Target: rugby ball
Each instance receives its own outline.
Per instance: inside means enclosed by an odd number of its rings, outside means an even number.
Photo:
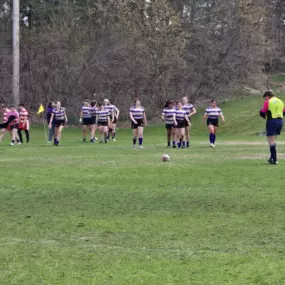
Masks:
[[[170,160],[170,156],[167,154],[163,154],[161,158],[163,162],[164,161],[169,161]]]

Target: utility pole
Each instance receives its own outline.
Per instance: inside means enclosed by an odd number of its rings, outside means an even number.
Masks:
[[[19,103],[20,71],[20,24],[19,5],[19,1],[21,0],[13,0],[13,102],[17,107]]]

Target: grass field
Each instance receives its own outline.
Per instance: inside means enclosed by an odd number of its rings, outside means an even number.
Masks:
[[[165,136],[163,127],[151,126],[145,130],[145,149],[134,151],[131,147],[131,130],[119,129],[116,143],[105,145],[82,144],[80,129],[64,129],[62,144],[59,148],[45,145],[42,130],[37,128],[31,131],[32,143],[8,148],[8,139],[0,145],[1,162],[0,209],[1,234],[0,239],[0,285],[36,285],[74,284],[123,285],[127,284],[168,285],[176,284],[227,285],[232,284],[285,285],[285,200],[284,189],[285,175],[285,141],[283,137],[278,138],[279,166],[271,166],[264,163],[269,154],[265,137],[254,135],[264,130],[264,121],[258,117],[258,110],[263,100],[254,96],[239,101],[227,102],[222,105],[227,121],[226,125],[220,128],[215,149],[209,149],[207,131],[201,123],[201,113],[193,122],[193,141],[190,150],[165,150]],[[161,162],[161,155],[166,152],[171,156],[171,162]]]

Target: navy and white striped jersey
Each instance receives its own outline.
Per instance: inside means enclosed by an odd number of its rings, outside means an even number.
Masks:
[[[85,119],[91,118],[91,109],[93,109],[89,106],[83,106],[81,110],[82,110],[82,118]]]
[[[185,110],[188,117],[192,111],[194,107],[192,104],[184,104],[182,108],[183,108],[184,112]]]
[[[91,117],[95,117],[96,116],[97,108],[98,107],[91,107],[90,111]]]
[[[54,120],[58,121],[59,120],[64,120],[65,118],[65,108],[61,107],[60,110],[55,109],[57,108],[53,109],[54,119]]]
[[[182,110],[178,110],[177,108],[176,113],[176,120],[181,121],[181,120],[185,120],[185,115],[187,114],[186,111]]]
[[[97,120],[101,122],[106,122],[108,121],[109,111],[104,109],[105,110],[97,110],[96,113],[98,119]]]
[[[109,114],[110,115],[114,114],[115,106],[110,104],[111,105],[105,105],[104,108],[106,110],[108,110]]]
[[[133,117],[135,120],[139,119],[143,119],[145,110],[144,107],[140,106],[141,107],[132,106],[130,109],[130,113],[132,113]]]
[[[205,115],[209,116],[208,117],[208,118],[213,119],[218,119],[221,114],[222,114],[222,110],[218,107],[214,108],[211,106],[209,107],[205,110]]]
[[[176,114],[176,109],[174,108],[165,108],[162,113],[162,115],[164,115],[165,120],[165,124],[174,124],[174,117]]]

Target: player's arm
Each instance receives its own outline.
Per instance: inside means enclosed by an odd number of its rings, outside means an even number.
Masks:
[[[68,121],[68,119],[66,113],[64,113],[65,121],[66,124]]]
[[[187,114],[186,113],[184,117],[185,119],[188,123],[190,126],[190,122]]]
[[[176,118],[176,113],[174,113],[173,116],[174,121],[174,125],[177,125],[178,124]]]
[[[147,122],[146,113],[144,111],[143,115],[144,119],[144,125],[147,126]]]
[[[52,126],[52,124],[54,117],[54,113],[52,113],[50,119],[49,124],[49,128],[53,127]]]
[[[119,110],[116,106],[115,108],[116,114],[116,118],[118,121],[120,112]]]
[[[110,117],[111,116],[107,115],[108,125],[110,124]]]
[[[161,117],[164,122],[165,120],[165,112],[162,112]]]
[[[130,118],[134,123],[135,124],[137,124],[137,121],[134,119],[133,114],[130,110],[129,114]]]
[[[81,124],[83,116],[83,111],[81,109],[79,117],[79,121]]]
[[[190,117],[196,114],[197,112],[195,108],[193,106],[191,113],[190,111],[189,117]]]
[[[268,110],[269,106],[269,100],[266,100],[264,103],[262,110],[261,108],[259,113],[262,118],[266,119],[266,114]]]

